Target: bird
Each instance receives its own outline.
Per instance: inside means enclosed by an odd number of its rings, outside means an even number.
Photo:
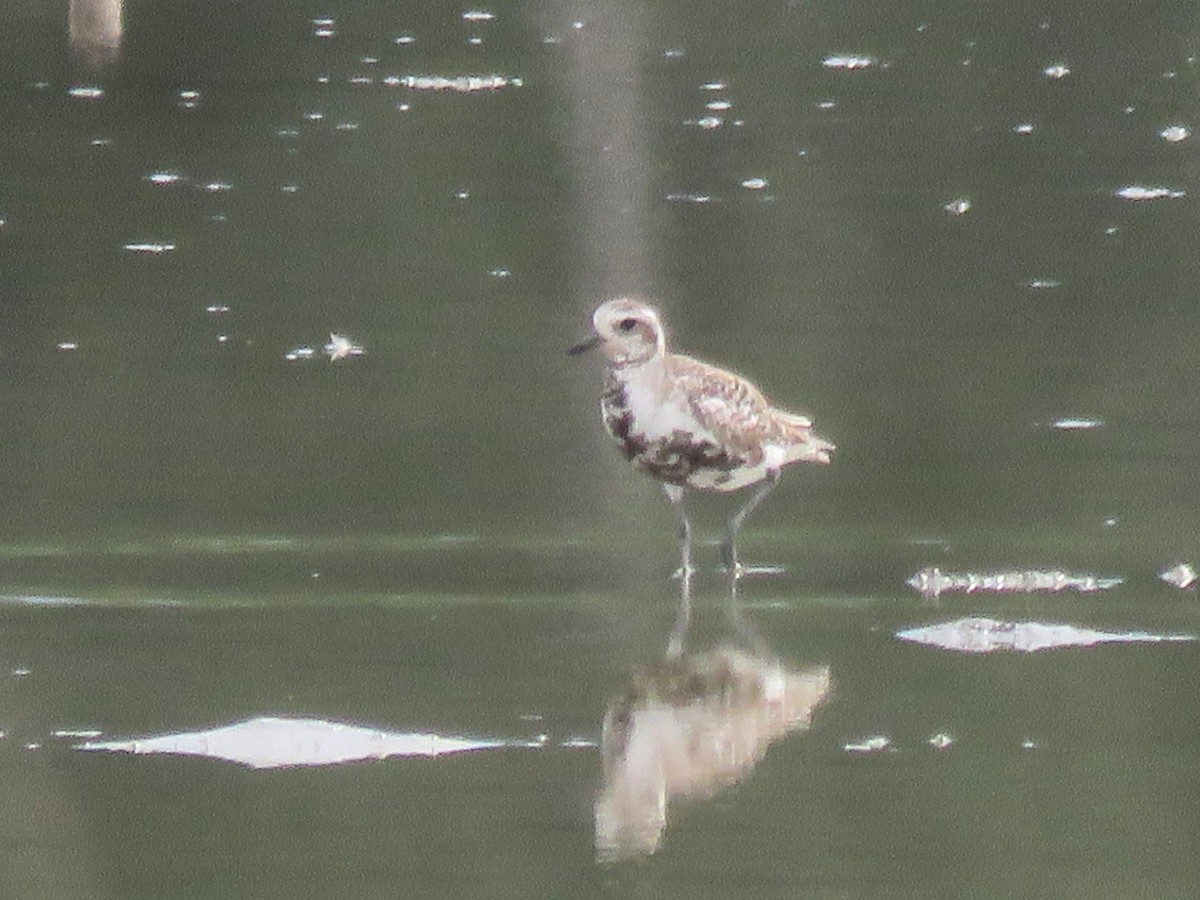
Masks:
[[[604,425],[629,462],[661,483],[678,519],[684,600],[690,586],[692,526],[684,505],[685,489],[723,493],[753,487],[752,493],[728,520],[720,552],[734,591],[742,573],[735,544],[746,518],[778,484],[782,468],[800,462],[829,464],[835,445],[815,432],[811,418],[775,407],[753,383],[738,374],[669,350],[662,318],[654,307],[637,299],[625,297],[605,301],[592,313],[592,335],[566,351],[572,357],[599,348],[608,360],[600,406]]]

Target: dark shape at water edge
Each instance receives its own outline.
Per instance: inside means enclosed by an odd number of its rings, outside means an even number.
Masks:
[[[831,674],[828,666],[815,666],[798,671],[789,670],[778,661],[727,647],[700,654],[687,654],[637,670],[624,693],[610,703],[604,720],[601,741],[603,785],[594,805],[596,858],[605,863],[651,855],[660,847],[671,798],[703,799],[747,776],[772,743],[788,733],[808,729],[815,708],[830,694]]]

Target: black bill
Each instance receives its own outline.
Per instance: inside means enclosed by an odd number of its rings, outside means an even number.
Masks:
[[[576,356],[595,348],[600,344],[601,340],[600,335],[593,335],[593,336],[571,347],[566,351],[568,356]]]

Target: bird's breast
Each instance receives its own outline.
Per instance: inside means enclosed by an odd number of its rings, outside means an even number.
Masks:
[[[689,410],[675,403],[644,380],[620,377],[611,373],[602,396],[601,408],[605,427],[616,441],[627,459],[660,481],[710,490],[734,489],[737,470],[745,466],[746,459],[725,446],[696,420]]]

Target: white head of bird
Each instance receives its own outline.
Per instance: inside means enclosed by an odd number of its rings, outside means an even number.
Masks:
[[[574,356],[598,346],[613,366],[620,367],[638,365],[663,356],[666,351],[665,332],[657,311],[646,303],[628,298],[620,298],[605,302],[596,309],[592,318],[595,335],[567,351]]]

